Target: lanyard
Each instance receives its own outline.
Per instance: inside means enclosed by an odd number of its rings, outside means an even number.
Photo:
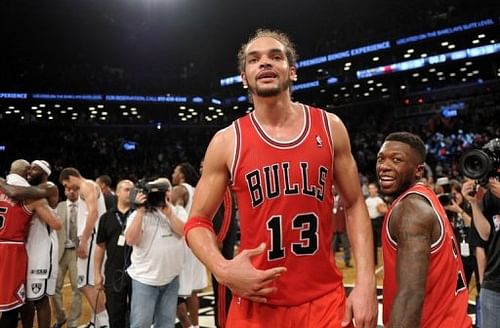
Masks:
[[[120,214],[119,216],[118,212],[115,212],[115,216],[121,228],[123,234],[123,232],[126,226],[126,222],[128,217],[128,212],[124,214],[125,219],[124,222],[121,219]]]

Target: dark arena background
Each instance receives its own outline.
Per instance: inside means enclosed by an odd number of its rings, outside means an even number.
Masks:
[[[500,136],[500,4],[499,0],[455,1],[447,0],[383,1],[351,0],[270,1],[122,0],[57,0],[45,1],[7,0],[0,3],[0,176],[6,176],[11,162],[18,158],[47,160],[54,168],[50,180],[55,182],[61,169],[68,166],[77,167],[85,177],[94,179],[101,174],[110,175],[114,183],[125,178],[135,181],[143,177],[170,176],[177,163],[187,161],[198,167],[209,141],[215,132],[253,109],[238,73],[236,55],[240,47],[257,28],[278,29],[290,35],[299,50],[298,81],[293,84],[293,100],[320,107],[336,114],[344,121],[350,134],[353,153],[360,172],[360,184],[374,180],[376,154],[384,136],[393,131],[408,130],[421,135],[428,148],[427,163],[435,176],[461,177],[457,161],[466,150],[479,147],[492,138]],[[202,326],[212,327],[211,295],[208,289],[202,303]],[[469,313],[475,318],[475,285],[471,283]],[[354,269],[345,268],[340,260],[347,286],[354,281]],[[384,268],[378,267],[377,272],[380,286]],[[82,317],[82,323],[88,319],[88,308]]]

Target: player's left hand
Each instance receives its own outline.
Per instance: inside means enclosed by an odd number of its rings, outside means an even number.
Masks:
[[[346,300],[344,318],[341,324],[342,327],[348,327],[354,318],[355,327],[368,328],[373,328],[377,326],[378,312],[378,305],[376,293],[376,289],[372,286],[356,285],[351,292],[349,296]]]

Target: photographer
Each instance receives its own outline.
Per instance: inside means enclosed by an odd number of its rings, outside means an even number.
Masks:
[[[472,210],[470,204],[464,197],[462,193],[462,186],[457,180],[449,180],[451,191],[449,201],[443,205],[446,211],[448,217],[451,222],[457,242],[459,246],[462,262],[464,267],[467,286],[469,285],[473,273],[476,273],[476,287],[479,283],[476,260],[474,254],[474,243],[471,243],[471,238]]]
[[[486,265],[481,286],[480,297],[480,305],[481,327],[485,328],[494,327],[500,327],[500,320],[496,319],[500,311],[500,192],[499,171],[500,143],[500,139],[494,139],[484,146],[482,151],[475,150],[470,154],[465,154],[461,164],[464,175],[474,179],[478,179],[481,185],[485,187],[486,191],[481,200],[481,193],[477,192],[477,181],[473,180],[465,182],[462,187],[462,192],[465,197],[471,204],[473,221],[475,227],[481,239],[486,242],[485,253],[486,251]]]
[[[156,328],[165,327],[174,327],[176,315],[177,295],[179,287],[178,277],[184,262],[184,246],[182,238],[184,224],[178,216],[187,216],[186,212],[173,207],[169,202],[171,186],[167,179],[161,179],[145,185],[137,184],[139,190],[135,196],[135,201],[138,207],[129,218],[125,232],[126,243],[132,246],[131,264],[127,271],[132,280],[132,292],[130,323],[130,327],[135,328],[149,327],[154,323]]]

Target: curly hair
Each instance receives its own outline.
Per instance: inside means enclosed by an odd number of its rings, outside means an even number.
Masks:
[[[297,61],[298,56],[295,48],[295,44],[291,41],[288,35],[278,30],[262,29],[258,29],[253,35],[249,37],[248,41],[242,45],[237,55],[238,59],[238,66],[239,72],[244,72],[245,68],[246,49],[250,43],[259,38],[264,37],[270,37],[275,39],[284,45],[285,49],[285,52],[289,66],[292,67],[296,67]]]

